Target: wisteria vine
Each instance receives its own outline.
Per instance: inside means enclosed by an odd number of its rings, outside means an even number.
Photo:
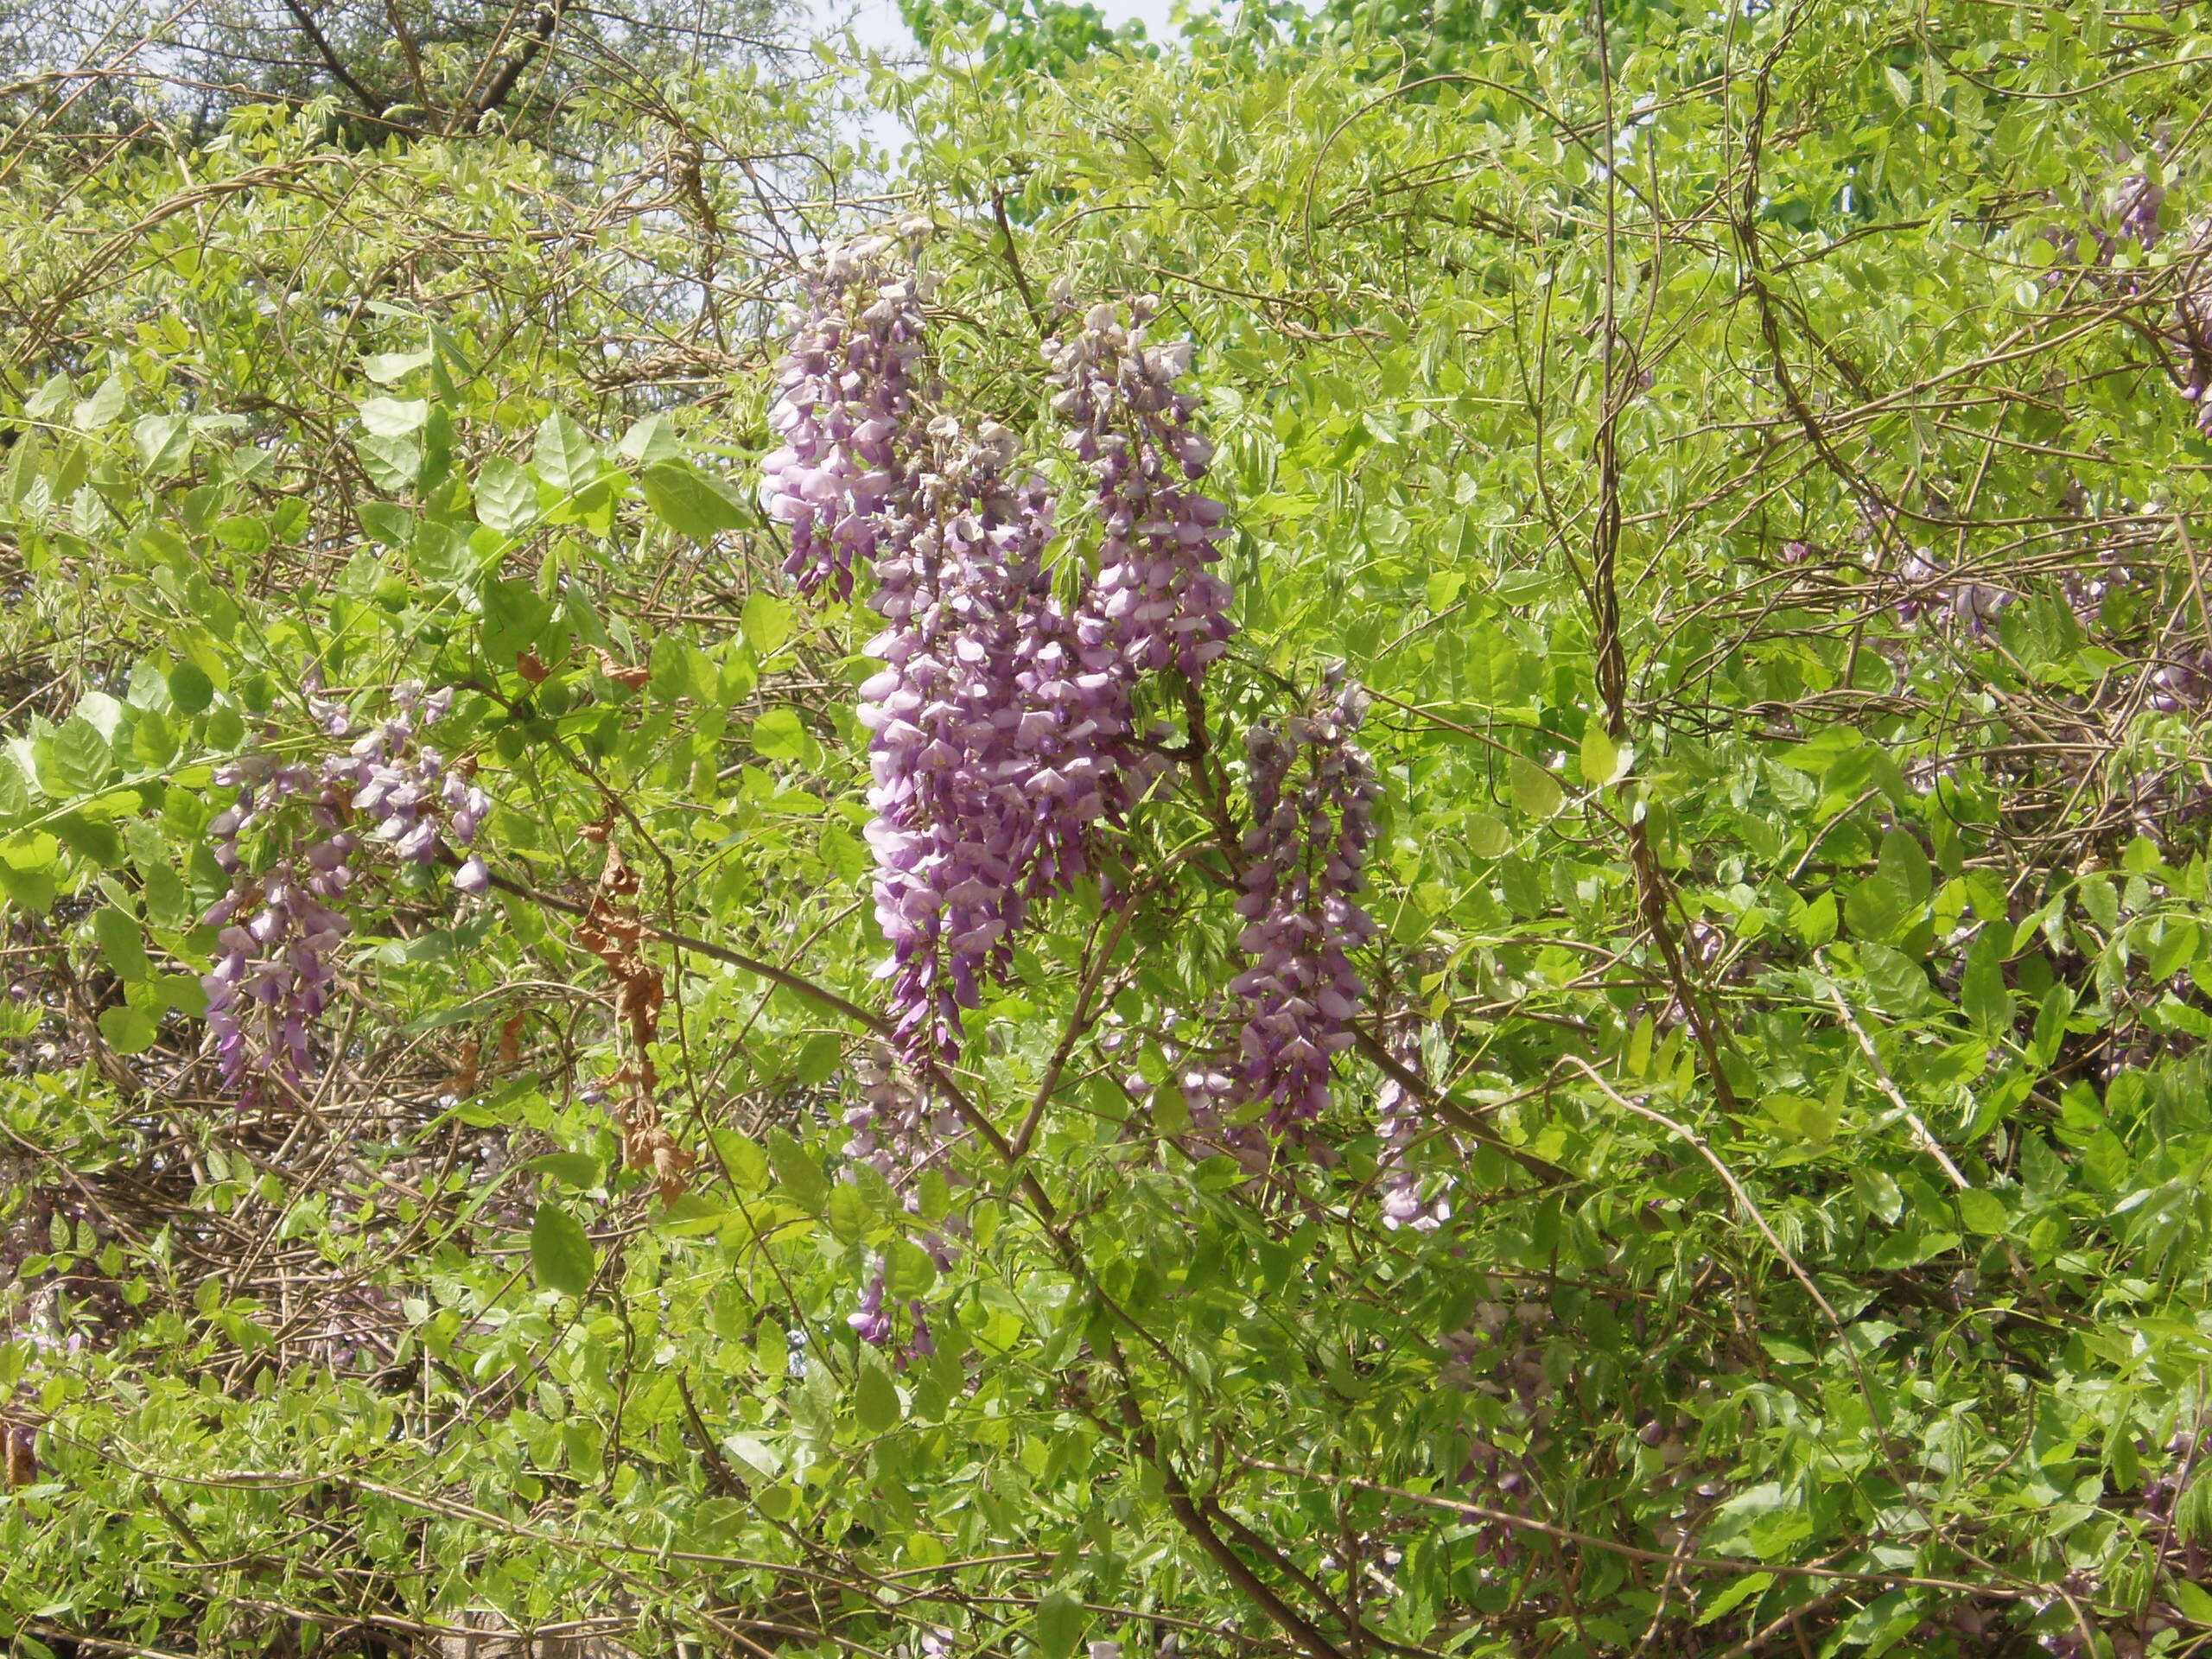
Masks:
[[[954,1062],[962,1052],[962,1015],[1006,969],[1029,912],[1096,868],[1095,836],[1154,788],[1164,772],[1166,731],[1139,728],[1147,678],[1171,672],[1194,689],[1230,645],[1231,587],[1217,569],[1226,510],[1198,487],[1211,464],[1185,341],[1155,340],[1156,299],[1076,310],[1064,282],[1051,295],[1069,326],[1044,346],[1053,409],[1090,484],[1089,508],[1100,531],[1095,561],[1066,561],[1064,601],[1046,554],[1061,528],[1055,493],[1021,462],[1018,439],[1001,425],[928,415],[918,389],[927,348],[919,280],[893,260],[893,240],[881,237],[824,255],[810,278],[770,420],[783,443],[764,465],[763,498],[772,516],[792,527],[789,571],[804,589],[850,594],[854,570],[870,565],[877,582],[867,602],[885,625],[868,648],[885,666],[862,687],[859,719],[870,732],[876,913],[891,950],[882,968],[898,1046],[909,1061]],[[1351,958],[1375,931],[1357,901],[1378,791],[1372,766],[1352,738],[1365,710],[1358,689],[1334,683],[1322,709],[1249,736],[1252,828],[1243,839],[1243,948],[1255,960],[1232,987],[1244,1004],[1240,1057],[1217,1093],[1259,1103],[1277,1135],[1307,1126],[1325,1109],[1334,1057],[1349,1046],[1363,988]],[[854,1152],[906,1179],[942,1144],[932,1115],[916,1102],[887,1114],[876,1087],[853,1116]]]

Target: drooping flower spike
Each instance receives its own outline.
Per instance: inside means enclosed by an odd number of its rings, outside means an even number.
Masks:
[[[454,693],[409,682],[395,690],[393,715],[317,766],[251,754],[217,770],[215,782],[238,789],[236,799],[208,824],[217,864],[232,876],[232,888],[202,918],[218,929],[218,955],[201,982],[224,1086],[251,1095],[259,1073],[274,1074],[296,1085],[315,1069],[310,1034],[336,980],[334,953],[353,925],[340,907],[355,882],[357,860],[372,843],[386,845],[404,861],[424,867],[472,846],[492,804],[467,763],[454,766],[419,738],[450,710]],[[289,849],[261,873],[245,871],[239,840],[289,802],[312,796],[309,817],[317,837]],[[353,733],[352,715],[311,677],[308,688],[311,715],[324,735],[342,740]],[[452,876],[456,889],[473,894],[489,886],[489,874],[480,856],[470,851]]]
[[[1238,943],[1254,963],[1231,983],[1248,1010],[1239,1039],[1242,1092],[1246,1099],[1267,1102],[1268,1125],[1281,1134],[1311,1122],[1325,1110],[1334,1056],[1350,1046],[1363,988],[1350,956],[1373,938],[1376,925],[1358,903],[1379,788],[1371,761],[1353,739],[1369,702],[1360,688],[1346,685],[1317,712],[1284,722],[1282,730],[1256,726],[1248,736],[1252,824],[1243,841],[1247,868],[1237,911],[1246,922]]]

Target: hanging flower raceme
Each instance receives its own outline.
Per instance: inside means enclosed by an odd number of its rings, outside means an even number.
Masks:
[[[866,833],[877,858],[877,915],[893,954],[885,967],[900,1045],[911,1054],[957,1055],[962,1009],[978,1006],[984,980],[1003,971],[1031,901],[1079,871],[1082,831],[1104,810],[1079,709],[1044,705],[1035,661],[1068,632],[1041,559],[1052,530],[1052,499],[1037,481],[1013,478],[1014,435],[989,423],[972,440],[947,416],[931,428],[933,452],[917,493],[920,520],[897,556],[878,559],[879,589],[869,602],[887,625],[868,648],[887,667],[863,686],[859,720],[872,731],[873,822]]]
[[[878,236],[828,251],[807,280],[807,298],[791,350],[783,361],[769,421],[782,443],[764,462],[763,504],[770,517],[791,528],[791,548],[784,568],[809,593],[826,583],[841,599],[851,596],[855,563],[872,559],[909,524],[912,480],[906,467],[907,431],[914,418],[915,372],[923,353],[925,327],[917,280],[893,264],[894,239]]]
[[[1225,650],[1233,630],[1227,614],[1232,589],[1211,567],[1219,561],[1225,511],[1221,503],[1190,487],[1209,470],[1212,446],[1192,422],[1200,400],[1176,385],[1192,366],[1190,343],[1149,344],[1147,332],[1160,302],[1146,296],[1131,304],[1127,323],[1110,304],[1092,308],[1080,329],[1046,347],[1052,380],[1059,389],[1052,406],[1072,427],[1069,446],[1096,479],[1096,503],[1104,532],[1098,572],[1077,613],[1078,638],[1095,671],[1116,664],[1125,675],[1175,667],[1194,683]]]
[[[1232,982],[1248,1008],[1241,1035],[1241,1087],[1247,1099],[1268,1103],[1268,1124],[1279,1133],[1311,1122],[1325,1110],[1333,1056],[1349,1046],[1363,989],[1349,956],[1372,938],[1375,925],[1357,902],[1379,791],[1371,761],[1352,740],[1368,702],[1357,687],[1346,687],[1323,710],[1287,722],[1281,732],[1258,726],[1248,735],[1253,826],[1243,840],[1248,865],[1237,911],[1245,921],[1239,944],[1255,963]]]
[[[1449,1185],[1425,1193],[1423,1178],[1413,1161],[1414,1148],[1424,1128],[1418,1097],[1395,1074],[1386,1074],[1377,1095],[1376,1131],[1382,1145],[1378,1161],[1382,1218],[1386,1228],[1430,1231],[1440,1227],[1452,1214]],[[1417,1078],[1423,1068],[1418,1008],[1408,1007],[1390,1022],[1385,1046],[1392,1059]]]
[[[886,1047],[873,1050],[856,1068],[863,1103],[845,1113],[845,1122],[853,1133],[844,1149],[848,1157],[870,1165],[900,1194],[908,1214],[916,1217],[911,1242],[926,1253],[942,1273],[953,1266],[954,1245],[949,1234],[965,1234],[965,1223],[950,1215],[934,1226],[920,1222],[922,1176],[934,1170],[950,1186],[962,1184],[962,1177],[947,1155],[961,1125],[956,1113],[931,1101],[903,1074],[896,1056]],[[900,1367],[914,1357],[927,1357],[935,1351],[925,1303],[918,1299],[907,1299],[909,1337],[903,1344],[896,1340],[895,1304],[887,1307],[887,1275],[880,1262],[864,1289],[861,1303],[847,1320],[865,1342],[892,1350]]]
[[[317,766],[251,754],[217,771],[215,782],[238,789],[237,799],[209,823],[215,861],[233,877],[232,889],[202,919],[219,929],[216,960],[201,982],[225,1085],[250,1094],[258,1070],[296,1084],[314,1069],[309,1033],[326,1007],[335,977],[334,952],[352,927],[337,906],[355,881],[355,861],[369,843],[388,844],[404,861],[426,867],[472,845],[491,803],[467,765],[452,766],[418,736],[450,710],[451,690],[428,693],[412,681],[397,689],[395,715]],[[308,816],[316,835],[295,844],[260,873],[245,873],[239,838],[273,820],[282,808],[311,796]],[[308,687],[311,715],[325,734],[342,739],[353,730],[349,715],[311,679]],[[480,892],[490,881],[481,859],[471,854],[459,862],[453,885],[464,893]]]
[[[868,1056],[856,1070],[862,1103],[846,1112],[844,1121],[853,1135],[844,1148],[847,1157],[869,1164],[895,1189],[911,1196],[921,1174],[931,1166],[939,1167],[951,1179],[953,1173],[944,1160],[944,1149],[960,1128],[957,1113],[932,1103],[901,1073],[893,1053],[880,1049]]]
[[[1057,600],[1044,554],[1056,531],[1052,493],[1017,470],[1014,436],[990,422],[972,435],[949,416],[918,429],[924,327],[918,284],[893,266],[894,240],[881,237],[830,253],[815,277],[771,419],[784,443],[765,463],[764,500],[793,535],[787,569],[805,588],[849,593],[856,564],[871,563],[879,584],[868,601],[885,624],[869,649],[886,666],[863,687],[860,718],[873,734],[870,842],[877,865],[876,912],[892,950],[884,968],[899,1046],[911,1058],[957,1058],[963,1015],[1010,963],[1014,939],[1035,903],[1066,891],[1091,868],[1094,828],[1139,797],[1162,766],[1158,746],[1135,742],[1132,714],[1143,676],[1173,667],[1193,681],[1227,648],[1229,587],[1214,571],[1224,509],[1189,486],[1205,474],[1211,450],[1192,423],[1198,400],[1175,385],[1189,371],[1190,346],[1147,343],[1156,302],[1096,308],[1047,352],[1075,454],[1091,469],[1103,532],[1096,571],[1070,605]]]

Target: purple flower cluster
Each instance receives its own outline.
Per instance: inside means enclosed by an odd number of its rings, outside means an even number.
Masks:
[[[1953,574],[1921,551],[1909,553],[1898,568],[1897,577],[1907,589],[1893,607],[1899,620],[1910,626],[1925,617],[1937,622],[1961,625],[1976,638],[1988,638],[2003,612],[2015,602],[2016,595],[2003,588],[1975,580],[1949,580]]]
[[[862,1340],[879,1348],[893,1348],[897,1363],[901,1370],[914,1357],[927,1358],[936,1354],[936,1345],[924,1303],[910,1300],[907,1304],[910,1324],[909,1338],[903,1344],[896,1344],[893,1312],[886,1306],[887,1288],[885,1269],[879,1265],[865,1287],[859,1306],[846,1319]]]
[[[762,499],[768,515],[791,528],[791,549],[784,568],[809,593],[827,582],[839,598],[850,598],[855,563],[874,557],[882,543],[901,535],[912,486],[901,444],[914,416],[914,371],[925,348],[918,283],[889,263],[893,240],[878,237],[831,249],[810,276],[808,304],[779,373],[779,392],[768,419],[782,443],[765,460]]]
[[[1240,1082],[1247,1098],[1268,1103],[1268,1124],[1279,1133],[1314,1121],[1326,1108],[1332,1057],[1349,1046],[1363,988],[1349,956],[1374,936],[1374,924],[1355,900],[1372,830],[1372,810],[1380,791],[1371,762],[1351,738],[1364,716],[1367,699],[1357,687],[1346,686],[1322,710],[1287,722],[1283,732],[1256,726],[1248,736],[1253,826],[1243,840],[1248,865],[1237,911],[1246,922],[1239,944],[1255,963],[1231,983],[1246,1002]],[[1294,778],[1301,755],[1306,762],[1303,777]]]
[[[859,717],[873,734],[870,842],[877,862],[876,912],[893,952],[882,969],[901,1047],[911,1056],[957,1057],[963,1011],[978,1006],[985,982],[1003,974],[1030,907],[1067,889],[1090,868],[1092,831],[1148,788],[1160,762],[1136,737],[1133,710],[1144,675],[1172,667],[1195,680],[1227,648],[1229,587],[1214,571],[1225,510],[1188,486],[1205,473],[1211,450],[1192,423],[1198,400],[1175,385],[1190,367],[1190,347],[1146,342],[1156,302],[1093,308],[1077,331],[1046,347],[1058,409],[1073,426],[1070,446],[1092,473],[1103,535],[1096,570],[1071,604],[1058,601],[1045,554],[1056,532],[1053,496],[1040,481],[1016,472],[1017,440],[992,422],[971,435],[944,416],[918,430],[924,327],[918,284],[893,266],[894,239],[881,237],[830,252],[813,279],[771,420],[783,444],[764,464],[763,500],[792,531],[787,570],[808,591],[825,584],[849,596],[857,563],[871,563],[880,584],[869,601],[886,626],[868,648],[886,666],[862,687]]]
[[[918,486],[916,524],[896,551],[878,550],[879,589],[869,601],[887,625],[868,649],[887,666],[863,685],[858,718],[873,733],[870,842],[877,861],[876,913],[893,953],[884,968],[901,1045],[911,1053],[957,1054],[960,1010],[979,1005],[982,981],[1003,969],[1031,901],[1064,888],[1083,870],[1083,836],[1106,810],[1110,768],[1100,752],[1116,729],[1095,718],[1070,678],[1070,624],[1054,599],[1041,555],[1052,532],[1052,499],[1039,482],[1010,476],[1017,444],[1010,433],[988,423],[972,441],[947,416],[931,424],[932,454]]]
[[[1146,334],[1159,302],[1147,296],[1133,302],[1126,325],[1109,304],[1092,308],[1079,330],[1046,346],[1056,410],[1073,426],[1069,445],[1096,479],[1096,506],[1104,531],[1098,574],[1078,611],[1079,622],[1096,622],[1128,670],[1138,672],[1176,667],[1194,682],[1225,651],[1233,629],[1227,614],[1232,590],[1210,567],[1219,561],[1225,511],[1221,503],[1187,486],[1206,475],[1212,445],[1192,423],[1200,400],[1176,386],[1192,365],[1189,343],[1149,344]]]
[[[1213,573],[1224,509],[1185,486],[1204,474],[1211,452],[1190,423],[1197,400],[1174,387],[1190,365],[1189,347],[1147,346],[1144,326],[1157,307],[1141,300],[1126,327],[1109,306],[1094,308],[1079,332],[1047,347],[1058,411],[1073,423],[1070,446],[1093,474],[1103,535],[1098,569],[1071,607],[1058,601],[1043,555],[1055,531],[1053,500],[1039,482],[1016,477],[1014,436],[988,423],[972,441],[948,417],[931,423],[929,466],[917,476],[910,531],[874,554],[881,588],[871,602],[887,626],[869,648],[887,667],[864,687],[861,720],[872,729],[878,918],[893,947],[891,1007],[907,1052],[957,1056],[960,1010],[978,1006],[982,982],[1002,973],[1030,906],[1066,890],[1088,870],[1093,826],[1122,810],[1148,786],[1157,762],[1135,740],[1134,708],[1143,676],[1172,666],[1194,680],[1227,648],[1229,586]]]
[[[1424,1197],[1422,1176],[1411,1162],[1414,1145],[1424,1128],[1416,1096],[1395,1077],[1386,1073],[1377,1096],[1377,1130],[1383,1147],[1379,1159],[1382,1217],[1386,1229],[1433,1231],[1452,1217],[1449,1186]],[[1418,1011],[1410,1008],[1392,1025],[1387,1045],[1392,1058],[1418,1077],[1422,1066]]]
[[[381,842],[417,866],[435,863],[449,842],[464,849],[472,844],[491,804],[466,766],[451,766],[417,736],[450,709],[451,690],[429,693],[412,681],[396,690],[397,713],[318,767],[252,753],[217,771],[215,782],[238,789],[237,799],[209,823],[217,863],[234,878],[232,889],[202,919],[219,929],[219,955],[201,982],[225,1084],[251,1093],[256,1066],[295,1084],[313,1070],[309,1031],[327,1005],[335,976],[334,950],[350,931],[349,919],[335,907],[355,881],[354,861],[366,842]],[[317,837],[283,851],[264,872],[245,873],[239,838],[270,823],[289,802],[304,799]],[[348,714],[309,682],[310,710],[321,731],[341,739],[352,730]],[[456,888],[473,894],[489,885],[489,872],[472,853],[453,875]]]
[[[899,1072],[894,1055],[880,1050],[862,1060],[856,1071],[863,1103],[846,1112],[844,1122],[853,1135],[843,1150],[848,1157],[871,1165],[893,1186],[910,1194],[921,1173],[933,1163],[942,1164],[944,1149],[960,1128],[957,1116],[948,1108],[934,1106]]]
[[[2125,245],[2150,254],[2165,237],[2160,220],[2168,192],[2146,171],[2132,171],[2118,176],[2088,202],[2086,238],[2055,228],[2046,234],[2063,250],[2085,239],[2096,246],[2093,280],[2107,293],[2125,298],[2142,297],[2147,288],[2140,265],[2123,268],[2116,257]],[[2152,326],[2167,351],[2183,398],[2196,406],[2196,425],[2212,435],[2212,284],[2207,284],[2201,257],[2172,266],[2178,276],[2169,317]],[[2199,257],[2212,237],[2212,229],[2201,220],[2183,231]],[[2063,264],[2045,279],[2052,287],[2071,279]]]
[[[901,1075],[895,1055],[880,1048],[862,1061],[858,1070],[864,1103],[847,1113],[845,1121],[854,1133],[845,1149],[848,1156],[870,1164],[901,1192],[910,1215],[920,1209],[919,1176],[934,1166],[952,1183],[960,1179],[944,1155],[958,1129],[957,1116],[945,1109],[932,1110],[926,1098]],[[865,1342],[893,1350],[902,1369],[912,1357],[932,1356],[935,1347],[925,1305],[918,1300],[908,1300],[909,1336],[906,1344],[895,1342],[895,1311],[886,1305],[887,1288],[884,1268],[880,1262],[864,1289],[860,1305],[847,1320]],[[942,1230],[919,1224],[912,1236],[943,1272],[950,1270],[954,1249]]]

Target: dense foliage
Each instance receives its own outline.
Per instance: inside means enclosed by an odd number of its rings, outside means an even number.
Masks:
[[[453,130],[334,145],[325,105],[244,105],[214,141],[99,145],[29,121],[5,154],[0,852],[7,1221],[0,1609],[22,1654],[400,1651],[467,1628],[712,1652],[1630,1656],[2191,1654],[2212,1635],[2212,1484],[2201,1466],[2212,1350],[2212,902],[2205,485],[2212,336],[2199,13],[1966,6],[1507,16],[1409,80],[1402,41],[1216,22],[1162,54],[969,52],[954,31],[927,75],[870,84],[914,137],[888,177],[840,145],[814,92],[708,68],[604,102],[596,150]]]

